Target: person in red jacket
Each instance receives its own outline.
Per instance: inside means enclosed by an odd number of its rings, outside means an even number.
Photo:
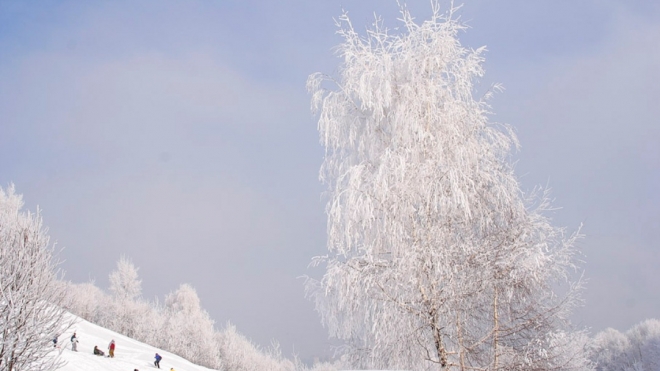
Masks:
[[[110,343],[108,348],[109,350],[109,356],[110,358],[114,358],[115,342],[113,338]]]

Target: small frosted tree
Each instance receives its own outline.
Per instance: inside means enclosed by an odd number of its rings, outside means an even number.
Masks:
[[[121,256],[117,264],[117,269],[109,274],[110,287],[109,288],[112,295],[112,304],[110,310],[110,318],[106,318],[109,327],[114,330],[129,337],[135,338],[137,325],[143,320],[140,315],[141,309],[140,297],[141,293],[141,281],[138,276],[138,268],[125,256]]]
[[[121,301],[135,301],[140,297],[142,289],[141,288],[141,281],[138,275],[138,268],[125,256],[121,256],[119,261],[117,263],[117,269],[109,274],[110,291],[115,299]]]
[[[111,304],[110,298],[99,288],[92,282],[78,284],[66,283],[66,301],[65,308],[74,314],[90,322],[101,324],[107,319],[107,311]]]
[[[596,370],[607,371],[631,371],[654,370],[660,369],[660,321],[655,319],[648,319],[636,325],[624,334],[614,329],[609,328],[597,334],[591,342],[591,358],[596,365]]]
[[[53,353],[52,339],[68,329],[71,323],[62,307],[64,296],[64,286],[57,279],[58,274],[57,263],[54,259],[54,249],[51,245],[39,211],[33,213],[22,211],[23,204],[22,197],[15,193],[14,187],[10,186],[6,191],[0,188],[0,370],[42,371],[55,370],[62,364]]]
[[[284,358],[278,344],[274,342],[270,348],[265,350],[259,348],[243,335],[237,332],[235,326],[228,322],[226,326],[222,331],[216,333],[216,341],[219,347],[220,355],[223,362],[223,370],[228,371],[258,371],[262,370],[283,371],[303,371],[307,369],[296,358],[295,362]],[[336,369],[332,369],[331,371],[336,371]]]
[[[630,341],[631,351],[637,362],[641,365],[643,370],[660,370],[660,321],[656,319],[648,319],[636,325],[625,334]]]
[[[194,288],[186,284],[182,284],[177,290],[167,295],[165,302],[165,318],[163,330],[165,337],[163,347],[195,363],[212,368],[220,368],[220,359],[218,347],[215,340],[214,322],[205,310],[201,309],[200,300]]]
[[[165,318],[163,312],[159,306],[158,302],[151,303],[146,301],[138,301],[134,308],[136,315],[141,320],[134,324],[137,326],[134,329],[135,339],[148,344],[155,345],[160,343],[162,335],[161,332],[165,322]]]
[[[630,342],[626,335],[612,328],[609,328],[596,335],[591,345],[591,358],[599,370],[608,371],[623,371],[632,367],[635,362],[630,353]]]
[[[328,256],[317,258],[314,263],[328,265],[322,281],[308,280],[308,288],[331,335],[346,340],[349,358],[358,367],[415,369],[510,370],[589,369],[589,363],[583,350],[587,339],[583,333],[570,331],[566,317],[578,302],[578,285],[568,278],[574,267],[574,242],[578,234],[565,235],[564,230],[553,226],[544,213],[550,206],[545,192],[527,195],[521,191],[510,160],[510,151],[519,144],[508,126],[489,123],[489,107],[484,99],[473,98],[473,82],[482,75],[483,49],[471,50],[462,47],[456,35],[464,27],[453,17],[454,9],[443,15],[435,2],[432,18],[420,24],[402,7],[402,27],[396,32],[387,31],[380,20],[362,37],[353,28],[346,14],[339,18],[340,34],[344,40],[338,49],[343,62],[338,80],[316,73],[308,79],[314,110],[320,114],[318,125],[322,144],[327,148],[320,178],[329,185],[328,220]]]

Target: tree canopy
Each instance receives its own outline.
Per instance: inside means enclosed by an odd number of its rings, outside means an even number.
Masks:
[[[355,31],[346,13],[339,18],[339,33],[344,39],[337,52],[343,60],[338,78],[313,73],[308,81],[314,111],[318,113],[320,139],[326,150],[320,178],[328,185],[328,255],[314,260],[327,265],[326,273],[320,281],[308,280],[308,288],[331,335],[346,340],[348,355],[356,366],[382,368],[487,370],[508,369],[588,369],[588,362],[583,351],[586,338],[582,332],[569,331],[567,316],[578,301],[579,283],[570,281],[570,273],[576,268],[574,243],[579,233],[566,234],[564,229],[553,226],[545,213],[551,207],[545,190],[526,194],[521,190],[511,160],[511,152],[519,143],[509,126],[490,122],[487,98],[496,87],[479,99],[474,98],[475,81],[483,75],[484,48],[473,50],[462,46],[457,35],[465,28],[454,16],[455,8],[443,14],[435,1],[431,19],[418,24],[404,6],[401,10],[401,26],[389,31],[379,18],[364,36]]]

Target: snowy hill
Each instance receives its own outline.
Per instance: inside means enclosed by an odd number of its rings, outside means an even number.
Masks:
[[[86,321],[79,318],[79,322],[68,331],[60,336],[58,344],[62,347],[60,356],[66,363],[59,371],[110,371],[157,370],[153,363],[156,351],[163,357],[160,363],[160,368],[167,371],[173,368],[177,371],[208,371],[208,368],[196,365],[176,355],[156,348],[119,334]],[[108,351],[108,345],[112,339],[116,340],[115,358],[102,357],[92,354],[95,344],[107,355]],[[70,338],[75,330],[79,339],[78,352],[72,352]]]
[[[159,353],[162,357],[160,364],[160,370],[168,371],[172,368],[177,371],[214,371],[212,369],[194,364],[181,357],[122,335],[77,317],[69,314],[77,320],[76,324],[58,338],[59,348],[53,348],[51,355],[60,357],[65,363],[58,371],[132,371],[159,370],[154,365],[154,353]],[[278,370],[339,371],[335,366],[328,364],[317,364],[310,368],[294,366],[291,361],[285,360],[281,362],[269,358],[252,347],[243,347],[246,343],[238,341],[233,350],[239,353],[238,360],[234,359],[234,368],[238,363],[239,369],[270,370]],[[107,358],[108,346],[111,340],[115,340],[115,358]],[[77,352],[72,351],[70,339],[75,331],[79,342]],[[93,355],[94,346],[98,346],[107,356]],[[229,361],[228,365],[233,363]]]

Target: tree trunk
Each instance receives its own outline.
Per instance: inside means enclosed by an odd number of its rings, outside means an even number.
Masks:
[[[433,333],[435,346],[439,362],[442,370],[446,369],[447,363],[447,356],[446,351],[442,343],[442,335],[441,330],[438,325],[437,316],[435,310],[430,313],[431,315],[431,326]]]
[[[498,366],[498,333],[499,329],[498,312],[498,290],[496,286],[494,288],[493,311],[493,318],[494,322],[493,333],[493,370],[497,370]]]
[[[465,370],[465,366],[464,351],[462,333],[462,326],[460,318],[460,314],[457,313],[457,331],[459,346],[458,353],[459,351],[459,358],[460,370],[463,371]]]

